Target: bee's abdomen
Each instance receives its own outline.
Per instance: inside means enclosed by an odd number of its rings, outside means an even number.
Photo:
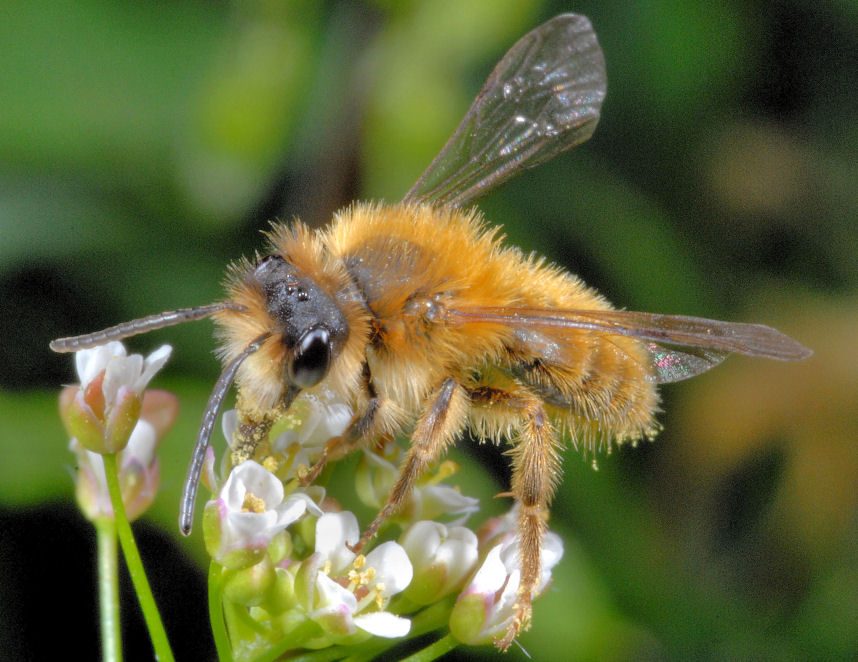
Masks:
[[[521,338],[509,349],[507,371],[537,395],[574,430],[583,427],[596,428],[604,436],[620,441],[640,438],[655,428],[654,414],[659,404],[655,385],[648,372],[646,352],[637,340],[582,331],[574,340],[567,337],[560,343],[547,342],[545,336]]]

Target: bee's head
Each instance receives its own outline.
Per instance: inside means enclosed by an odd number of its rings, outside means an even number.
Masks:
[[[253,277],[263,292],[268,314],[274,324],[273,336],[279,336],[287,357],[285,377],[292,386],[302,389],[313,387],[326,377],[332,362],[348,338],[348,322],[335,302],[315,281],[279,255],[269,255],[259,260],[254,268]]]

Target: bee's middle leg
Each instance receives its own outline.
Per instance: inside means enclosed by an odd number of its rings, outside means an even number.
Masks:
[[[411,444],[401,467],[399,475],[384,506],[356,544],[350,547],[354,552],[358,553],[376,533],[380,527],[403,503],[426,468],[440,457],[464,425],[468,409],[468,397],[466,391],[452,378],[447,378],[430,397],[411,437]]]

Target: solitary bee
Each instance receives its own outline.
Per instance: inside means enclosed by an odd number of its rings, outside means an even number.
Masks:
[[[226,301],[146,317],[91,334],[53,341],[55,352],[74,351],[182,322],[212,317],[217,325],[224,367],[207,404],[185,485],[180,516],[180,530],[190,533],[195,498],[206,448],[226,393],[235,381],[239,424],[231,445],[234,465],[252,457],[300,392],[328,389],[353,406],[356,414],[342,435],[328,442],[325,455],[304,477],[309,483],[326,463],[379,438],[410,430],[410,446],[389,499],[353,549],[359,551],[406,499],[422,472],[467,430],[480,440],[509,441],[513,467],[511,492],[518,505],[518,542],[522,576],[515,618],[498,646],[505,650],[530,621],[532,595],[539,582],[541,552],[549,506],[559,479],[563,437],[586,449],[652,437],[656,432],[657,384],[693,377],[721,362],[730,352],[782,360],[799,360],[811,355],[807,348],[768,326],[617,310],[575,276],[539,258],[503,244],[498,228],[488,226],[469,203],[519,172],[587,139],[595,128],[606,87],[604,58],[588,18],[566,13],[547,22],[520,39],[502,59],[445,147],[399,205],[356,203],[337,213],[328,227],[316,231],[299,222],[272,228],[268,254],[253,261],[241,259],[229,268]]]

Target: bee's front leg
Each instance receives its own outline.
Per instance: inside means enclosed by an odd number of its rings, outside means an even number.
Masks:
[[[328,462],[337,460],[347,455],[364,443],[373,436],[373,427],[378,419],[378,414],[382,401],[373,383],[370,369],[368,363],[364,362],[362,370],[362,388],[365,399],[362,412],[353,416],[348,426],[342,434],[329,440],[326,444],[321,456],[313,466],[299,473],[300,485],[305,486],[312,484],[318,477]]]
[[[283,415],[289,408],[299,392],[298,388],[288,388],[277,406],[271,409],[263,410],[253,404],[243,393],[239,387],[236,405],[237,410],[238,424],[230,444],[232,466],[237,466],[247,460],[261,456],[266,456],[270,450],[267,446],[269,433],[272,427]]]

